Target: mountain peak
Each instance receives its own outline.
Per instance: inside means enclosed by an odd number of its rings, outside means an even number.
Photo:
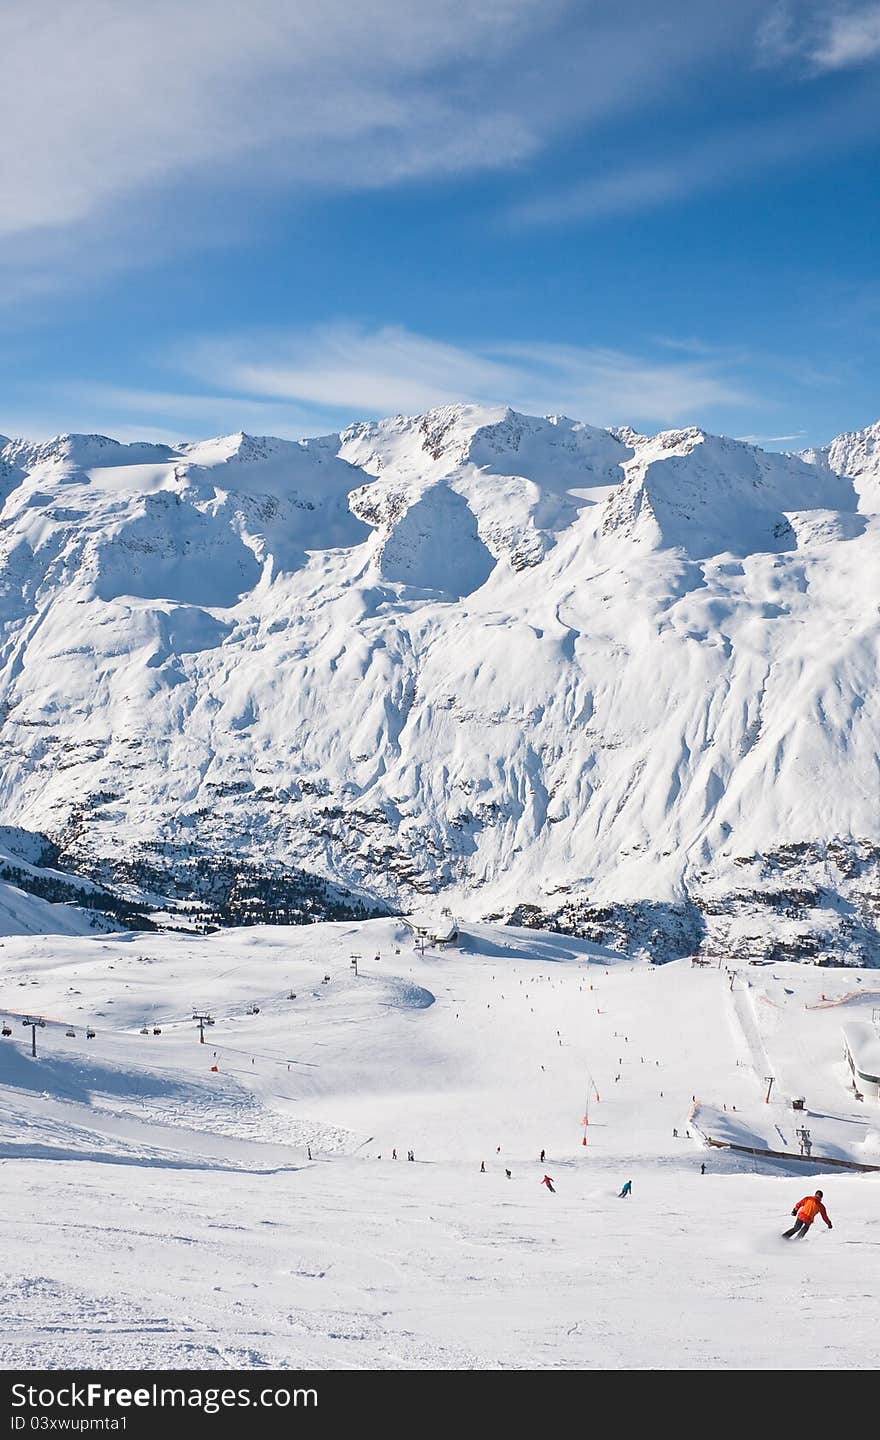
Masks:
[[[12,440],[5,448],[5,459],[24,469],[31,469],[56,462],[74,466],[79,469],[128,465],[172,459],[175,452],[169,445],[146,442],[124,443],[102,434],[64,433],[43,441],[35,442],[24,439]]]
[[[880,420],[864,428],[837,436],[827,446],[801,451],[801,458],[810,463],[828,468],[838,474],[852,478],[860,497],[860,509],[865,513],[873,514],[880,513]]]
[[[201,466],[209,466],[227,463],[256,463],[273,458],[283,451],[296,449],[298,443],[268,436],[253,436],[242,430],[179,446],[180,453],[189,463]]]
[[[607,501],[603,530],[621,533],[656,547],[676,547],[694,559],[727,553],[740,555],[793,549],[798,541],[788,514],[813,510],[851,513],[857,509],[857,498],[851,480],[794,456],[763,451],[754,445],[689,427],[661,432],[637,446],[633,458],[625,465],[626,481]]]
[[[688,426],[646,437],[498,406],[455,406],[351,426],[340,435],[299,442],[239,432],[186,446],[122,445],[104,436],[62,436],[38,446],[14,441],[2,453],[0,587],[0,738],[4,746],[4,823],[45,830],[90,872],[155,875],[154,859],[184,892],[194,865],[290,866],[403,907],[418,893],[446,893],[476,914],[519,904],[560,916],[560,891],[573,922],[615,927],[625,912],[646,931],[692,939],[719,909],[711,895],[702,920],[691,902],[709,872],[727,900],[743,892],[739,859],[777,853],[796,885],[759,912],[761,935],[833,931],[850,953],[877,954],[876,928],[855,925],[880,843],[876,806],[877,654],[871,620],[880,528],[856,512],[854,482],[827,463],[776,453]],[[873,427],[834,449],[840,468],[868,461],[877,434]]]

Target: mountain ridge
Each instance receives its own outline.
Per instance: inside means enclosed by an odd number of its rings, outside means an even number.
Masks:
[[[9,442],[0,449],[0,710],[7,762],[0,780],[0,819],[52,838],[64,863],[104,884],[136,885],[139,865],[154,893],[159,869],[178,898],[192,863],[309,874],[368,905],[406,909],[427,893],[471,916],[519,914],[663,955],[728,942],[877,960],[880,836],[876,782],[878,711],[879,424],[804,455],[777,454],[688,427],[650,437],[497,407],[445,406],[424,415],[365,422],[316,440],[288,441],[237,433],[207,441],[123,446],[101,435]]]

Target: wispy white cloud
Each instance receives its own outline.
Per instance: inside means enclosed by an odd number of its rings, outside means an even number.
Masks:
[[[662,0],[618,0],[614,7],[578,0],[363,0],[186,0],[33,0],[27,5],[0,7],[0,175],[0,300],[29,299],[86,272],[132,264],[207,240],[215,231],[256,226],[268,197],[304,198],[318,190],[340,192],[527,166],[551,140],[577,131],[586,143],[594,129],[678,93],[686,77],[741,49],[763,0],[740,0],[738,7],[706,7],[705,0],[677,0],[674,15]]]
[[[0,10],[0,42],[4,79],[0,95],[0,162],[4,191],[0,235],[77,224],[127,196],[158,193],[168,183],[234,183],[247,192],[262,183],[315,185],[350,190],[425,176],[502,168],[523,161],[564,125],[633,108],[670,81],[669,62],[675,55],[681,68],[716,47],[719,25],[698,23],[700,0],[683,0],[678,24],[636,0],[621,0],[614,15],[565,0],[437,0],[418,6],[407,0],[248,0],[150,0],[35,0]],[[629,84],[618,83],[625,64]]]
[[[172,441],[240,430],[291,438],[326,433],[357,420],[395,414],[415,414],[437,406],[462,402],[511,406],[527,413],[567,415],[601,425],[626,423],[655,428],[681,423],[720,424],[716,416],[763,409],[767,402],[738,381],[734,365],[712,354],[674,361],[607,348],[503,340],[465,347],[394,326],[371,330],[343,324],[293,333],[254,333],[193,342],[168,357],[169,384],[155,390],[76,380],[41,389],[38,406],[0,408],[0,431],[40,438],[66,430],[106,433],[122,439],[145,438]]]
[[[538,193],[508,208],[507,218],[516,224],[535,225],[558,225],[581,219],[599,221],[621,214],[633,213],[666,203],[703,186],[712,174],[700,161],[680,159],[627,166],[611,174],[599,173],[548,192]]]
[[[768,121],[730,127],[689,140],[658,158],[595,173],[565,186],[533,195],[508,209],[508,220],[515,225],[550,226],[576,221],[597,222],[615,216],[636,213],[721,188],[778,169],[786,169],[846,145],[874,138],[877,132],[876,88],[871,84],[852,85],[847,94],[817,110],[815,106]]]
[[[808,74],[860,67],[880,57],[880,4],[877,0],[831,3],[821,0],[779,0],[771,6],[759,25],[756,34],[756,58],[759,65],[769,67],[794,62]]]
[[[504,340],[466,348],[392,326],[370,331],[350,326],[336,326],[298,334],[241,336],[187,347],[188,363],[197,377],[238,393],[310,407],[323,414],[348,417],[417,412],[433,406],[464,401],[503,404],[538,413],[561,412],[605,424],[629,421],[668,423],[698,417],[708,410],[754,403],[754,398],[711,359],[665,362],[611,349]]]
[[[298,438],[314,431],[319,415],[314,408],[274,400],[262,401],[248,395],[130,387],[99,382],[74,381],[40,387],[39,395],[26,404],[17,404],[7,396],[0,410],[0,434],[24,434],[33,439],[49,438],[63,431],[78,433],[107,433],[120,440],[147,440],[170,443],[183,439],[200,438],[241,429],[288,438]]]
[[[259,334],[186,346],[186,361],[195,376],[247,394],[299,402],[325,410],[348,409],[355,413],[417,412],[435,405],[468,399],[499,398],[510,379],[510,370],[486,352],[472,352],[392,326],[371,332],[348,326],[335,326],[287,335]]]
[[[678,337],[661,334],[653,337],[654,343],[666,350],[686,354],[706,360],[710,360],[728,365],[747,363],[750,358],[749,353],[741,347],[734,347],[730,345],[707,341],[699,336],[684,336]]]
[[[504,109],[471,104],[457,117],[456,104],[466,98],[454,78],[456,67],[481,69],[486,54],[499,63],[538,23],[537,0],[490,0],[469,8],[450,0],[415,7],[400,0],[371,0],[356,6],[341,0],[251,0],[244,6],[233,0],[150,0],[37,0],[24,7],[5,6],[0,14],[0,52],[4,57],[4,83],[0,97],[0,165],[4,178],[3,232],[74,223],[113,200],[174,177],[194,179],[224,169],[246,182],[252,166],[291,176],[341,180],[343,167],[352,166],[349,184],[367,183],[398,174],[502,165],[519,158],[537,143],[536,127],[511,104]]]
[[[807,432],[802,430],[788,434],[776,435],[761,435],[751,434],[738,436],[737,439],[743,442],[758,445],[780,443],[794,441],[803,438]]]
[[[873,4],[831,14],[827,34],[813,51],[812,58],[817,67],[822,70],[835,70],[862,65],[880,56],[880,4]]]
[[[596,164],[620,120],[682,107],[692,90],[699,104],[715,70],[749,68],[756,43],[761,62],[776,65],[792,56],[815,75],[864,63],[880,53],[880,3],[741,0],[735,5],[708,6],[704,0],[617,0],[613,7],[596,0],[364,0],[186,0],[31,0],[27,5],[0,5],[0,176],[0,304],[30,302],[57,287],[243,234],[266,222],[266,208],[279,199],[306,201],[318,191],[336,193],[508,170],[524,178],[520,219],[556,223],[587,216],[599,219],[663,204],[798,153],[794,141],[776,141],[778,159],[768,162],[759,143],[737,158],[738,132],[688,152],[638,160],[623,139],[623,159],[614,171]],[[556,140],[577,136],[579,154],[569,192],[531,197],[539,155]],[[802,150],[823,127],[824,112],[803,128]],[[773,149],[774,124],[762,128]]]
[[[776,0],[761,18],[756,29],[754,48],[755,52],[755,63],[761,68],[776,67],[779,63],[790,59],[799,53],[799,35],[790,0]]]

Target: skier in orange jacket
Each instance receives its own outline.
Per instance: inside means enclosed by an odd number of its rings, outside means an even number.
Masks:
[[[798,1202],[791,1212],[795,1219],[795,1223],[790,1229],[783,1233],[783,1238],[790,1238],[794,1236],[801,1238],[805,1237],[817,1216],[820,1215],[829,1229],[833,1228],[823,1203],[823,1190],[817,1190],[814,1195],[807,1196]]]

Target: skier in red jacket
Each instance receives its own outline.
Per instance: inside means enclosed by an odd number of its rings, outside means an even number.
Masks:
[[[798,1202],[791,1212],[795,1219],[795,1223],[790,1229],[783,1233],[783,1238],[790,1238],[794,1236],[801,1238],[805,1237],[817,1216],[820,1215],[829,1229],[833,1228],[823,1203],[823,1190],[817,1190],[814,1195],[807,1196]]]
[[[552,1179],[552,1178],[545,1174],[541,1182],[542,1184],[546,1186],[551,1193],[556,1193]]]

